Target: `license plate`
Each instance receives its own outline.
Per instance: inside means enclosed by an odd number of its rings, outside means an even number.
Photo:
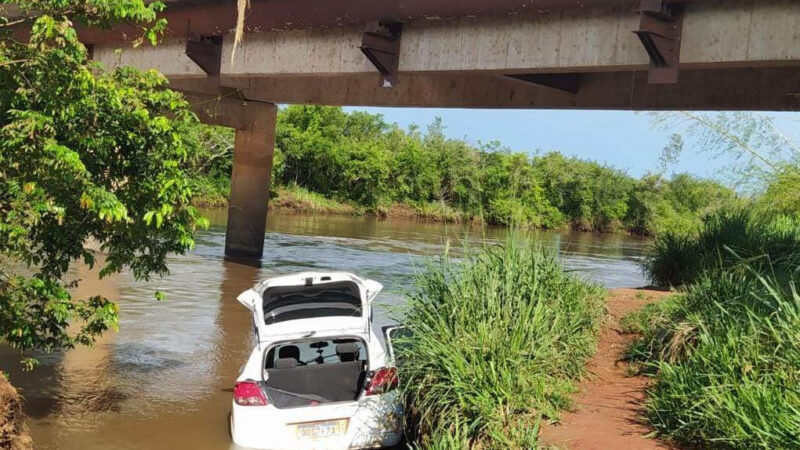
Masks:
[[[349,419],[338,419],[338,420],[314,422],[295,424],[295,434],[298,439],[314,439],[345,434],[348,425]]]

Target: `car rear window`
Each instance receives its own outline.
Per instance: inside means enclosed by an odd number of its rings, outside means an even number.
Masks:
[[[346,337],[341,338],[327,339],[305,340],[286,342],[276,345],[268,350],[265,360],[265,368],[269,369],[275,367],[275,361],[280,357],[290,357],[295,358],[300,366],[310,366],[314,365],[336,363],[340,362],[340,356],[336,352],[337,345],[342,344],[351,343],[356,345],[358,349],[356,360],[361,361],[366,361],[367,357],[367,353],[363,342],[359,339]]]
[[[302,286],[276,286],[267,288],[262,294],[263,300],[264,320],[267,325],[283,321],[332,316],[360,316],[362,312],[362,305],[359,286],[354,281],[339,281]]]

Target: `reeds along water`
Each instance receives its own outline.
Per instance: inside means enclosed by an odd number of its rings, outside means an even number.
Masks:
[[[646,251],[644,265],[645,274],[655,284],[663,286],[679,286],[696,281],[705,271],[720,270],[745,263],[755,268],[792,266],[800,261],[800,222],[796,217],[761,213],[745,207],[736,207],[719,210],[706,216],[698,230],[682,230],[665,232],[658,236]]]
[[[457,261],[445,256],[427,262],[416,278],[416,292],[410,296],[403,321],[409,328],[409,334],[398,342],[400,368],[410,415],[412,439],[424,448],[461,448],[477,444],[489,448],[528,448],[536,445],[538,424],[542,417],[555,418],[560,410],[570,405],[569,394],[574,391],[573,382],[582,375],[586,359],[593,353],[598,322],[603,313],[604,289],[566,273],[554,253],[513,232],[503,243],[466,249],[466,257]]]
[[[659,304],[655,304],[629,320],[643,335],[629,351],[631,360],[643,364],[641,369],[656,375],[656,382],[649,394],[647,413],[650,422],[662,436],[687,444],[703,447],[714,445],[729,448],[800,448],[800,296],[796,290],[797,270],[775,271],[771,268],[756,270],[745,266],[704,275],[684,293]]]
[[[723,212],[709,217],[697,234],[673,235],[657,240],[645,267],[652,279],[666,283],[688,283],[682,292],[659,304],[654,304],[624,320],[624,327],[643,334],[629,349],[629,357],[642,370],[655,374],[655,383],[649,393],[647,416],[651,424],[662,436],[690,446],[736,448],[800,448],[800,297],[796,288],[800,277],[800,227],[795,219],[784,217],[759,217],[745,210]]]

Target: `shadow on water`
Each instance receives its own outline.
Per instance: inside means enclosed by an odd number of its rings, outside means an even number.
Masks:
[[[397,306],[424,256],[438,254],[447,239],[458,249],[461,238],[500,240],[507,231],[502,229],[466,230],[460,227],[348,217],[312,217],[271,214],[263,262],[257,266],[223,258],[224,215],[210,211],[214,227],[199,236],[194,253],[170,259],[171,276],[152,283],[136,282],[127,272],[100,280],[87,267],[75,266],[70,275],[83,280],[75,295],[81,298],[101,293],[120,305],[120,331],[106,333],[93,347],[39,356],[42,364],[32,372],[22,372],[17,352],[0,346],[0,365],[27,399],[28,424],[38,449],[116,449],[229,448],[228,423],[232,385],[253,344],[251,316],[236,300],[237,295],[261,278],[302,270],[349,270],[380,281],[387,287],[378,302]],[[568,268],[611,287],[644,285],[638,266],[643,241],[623,236],[541,233],[537,237],[561,251]],[[379,308],[375,313],[379,325],[388,321],[384,311]],[[152,296],[157,289],[166,294],[166,300],[158,303]]]

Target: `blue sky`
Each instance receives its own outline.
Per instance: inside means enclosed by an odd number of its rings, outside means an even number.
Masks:
[[[624,111],[509,110],[446,109],[422,108],[352,108],[345,108],[352,111],[356,109],[382,114],[389,123],[395,122],[405,129],[414,122],[424,128],[438,116],[442,118],[446,128],[445,132],[449,137],[463,139],[473,143],[496,140],[515,151],[529,152],[557,150],[565,154],[606,163],[637,177],[658,167],[660,154],[671,133],[679,130],[664,131],[653,127],[647,114]],[[700,153],[688,145],[679,162],[671,168],[671,172],[686,172],[705,177],[715,177],[720,167],[730,162],[723,159],[713,159],[711,155]],[[800,113],[787,114],[779,114],[776,123],[784,132],[795,137],[800,136]]]

